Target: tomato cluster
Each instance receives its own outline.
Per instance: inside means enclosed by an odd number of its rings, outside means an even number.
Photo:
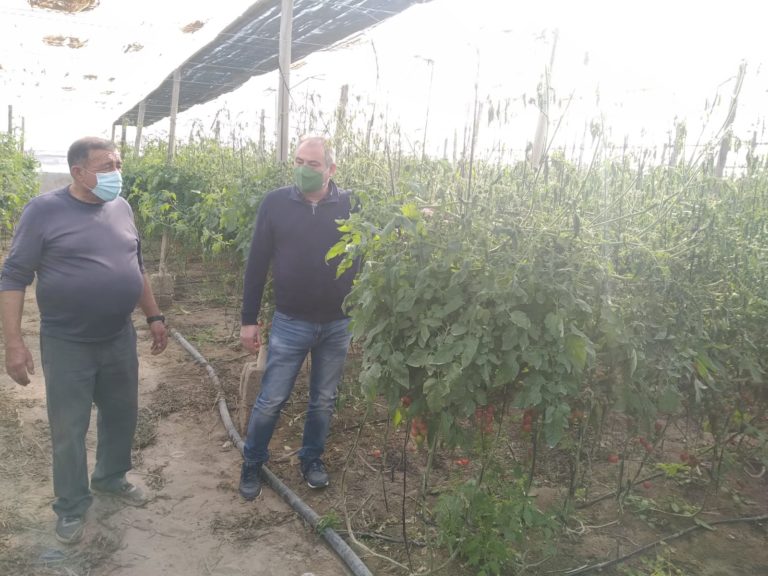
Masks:
[[[475,420],[481,431],[487,434],[492,433],[494,429],[494,408],[491,404],[487,406],[477,407],[474,414]]]
[[[531,408],[526,409],[523,416],[522,429],[523,432],[530,433],[532,430],[533,423],[536,413],[535,409]]]
[[[425,439],[427,435],[427,423],[423,418],[419,417],[414,417],[411,423],[411,436],[413,437],[417,444],[421,444]]]

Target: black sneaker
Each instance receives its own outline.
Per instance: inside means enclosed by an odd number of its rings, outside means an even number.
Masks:
[[[309,487],[313,489],[322,488],[328,486],[329,482],[329,478],[328,473],[324,464],[319,458],[306,463],[302,463],[302,474]]]
[[[84,522],[82,517],[78,516],[63,516],[58,518],[55,529],[55,535],[57,540],[65,544],[73,544],[78,542],[82,538],[84,530]]]
[[[259,463],[255,464],[251,463],[243,462],[241,469],[241,475],[239,489],[240,494],[244,499],[249,501],[254,499],[260,495],[262,487],[260,475],[262,465]]]

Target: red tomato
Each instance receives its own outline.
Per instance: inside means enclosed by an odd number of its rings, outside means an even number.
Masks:
[[[618,463],[620,459],[618,455],[619,454],[610,454],[608,457],[608,462],[614,464]]]

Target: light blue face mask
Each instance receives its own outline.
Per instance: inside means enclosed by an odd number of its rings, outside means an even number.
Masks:
[[[97,178],[97,185],[90,191],[104,202],[109,202],[114,200],[120,195],[122,188],[122,177],[120,171],[116,170],[108,173],[94,173]]]

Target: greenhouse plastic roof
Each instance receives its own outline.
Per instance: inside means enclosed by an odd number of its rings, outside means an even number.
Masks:
[[[18,130],[24,117],[33,147],[62,149],[77,133],[99,131],[93,128],[119,122],[123,114],[135,120],[138,101],[148,98],[145,126],[170,114],[170,73],[181,66],[183,72],[181,110],[235,89],[252,76],[277,69],[279,0],[226,0],[218,3],[210,0],[0,0],[0,108],[13,107],[14,129]],[[340,41],[388,19],[421,0],[294,0],[293,62],[317,50],[338,48]]]
[[[179,67],[181,80],[179,112],[214,99],[239,87],[252,77],[272,72],[278,68],[281,0],[264,0],[253,5],[241,16],[227,27],[211,42],[199,50]],[[377,24],[411,6],[429,0],[295,0],[293,9],[292,62],[299,60],[318,50],[324,49],[350,36]],[[173,80],[172,71],[160,85],[146,97],[145,125],[150,125],[170,115]],[[139,107],[139,103],[115,120],[115,124],[136,125]]]

